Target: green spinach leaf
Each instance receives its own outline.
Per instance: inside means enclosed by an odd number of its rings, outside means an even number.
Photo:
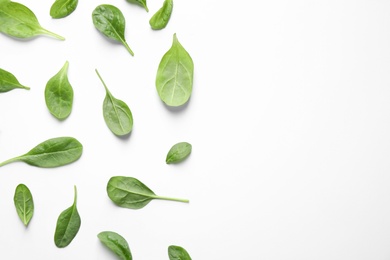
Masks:
[[[92,14],[93,23],[96,28],[107,37],[114,40],[121,42],[126,48],[133,57],[134,55],[133,51],[130,48],[125,39],[124,32],[125,34],[125,19],[121,11],[116,7],[112,5],[103,4],[96,7]]]
[[[62,120],[66,118],[70,115],[72,109],[73,99],[73,89],[68,80],[68,75],[67,77],[69,63],[67,61],[59,72],[49,80],[46,86],[45,91],[45,99],[47,107],[52,115],[58,119]]]
[[[26,227],[27,227],[29,223],[33,216],[34,210],[34,204],[32,195],[30,191],[27,186],[23,184],[19,184],[16,188],[14,196],[14,202],[17,213],[19,217],[22,221]]]
[[[121,136],[129,134],[131,132],[133,125],[133,119],[132,114],[129,108],[126,103],[112,96],[106,85],[97,70],[95,70],[98,76],[105,88],[106,92],[106,96],[103,103],[103,114],[106,124],[111,131],[116,135]]]
[[[165,0],[162,7],[155,13],[149,21],[149,23],[154,30],[159,30],[165,28],[168,23],[169,20],[173,9],[173,0]]]
[[[63,18],[71,14],[76,8],[78,4],[78,0],[56,0],[51,7],[50,12],[51,17],[56,19],[61,18]]]
[[[127,242],[122,236],[117,233],[110,231],[105,231],[98,234],[98,236],[99,240],[113,252],[121,259],[124,260],[132,260],[132,257],[131,252],[129,246]]]
[[[77,234],[80,228],[81,224],[81,220],[76,206],[77,202],[77,189],[74,185],[74,200],[73,205],[62,212],[59,216],[57,221],[55,233],[54,237],[55,245],[60,248],[64,248],[70,244]]]
[[[179,246],[172,245],[168,247],[168,251],[169,259],[172,260],[191,260],[191,258],[187,251],[183,248]]]
[[[5,161],[0,164],[1,167],[12,162],[18,161],[22,161],[30,165],[39,167],[48,168],[56,167],[65,165],[73,162],[79,159],[81,156],[83,148],[82,144],[79,141],[72,137],[60,137],[47,140],[39,144],[35,147],[25,154]]]
[[[144,7],[144,8],[148,13],[149,11],[149,10],[147,6],[146,0],[127,0],[127,2],[140,5],[140,6]]]
[[[182,161],[186,158],[188,157],[192,150],[192,145],[186,142],[180,142],[171,147],[166,157],[166,163],[168,164],[177,163]]]
[[[135,178],[131,177],[117,176],[113,176],[109,181],[107,185],[107,193],[110,199],[117,205],[121,207],[133,209],[138,209],[142,208],[148,204],[151,200],[155,199],[168,200],[188,203],[190,201],[185,199],[170,198],[166,197],[158,196],[144,184]]]
[[[193,75],[194,65],[192,59],[188,53],[179,42],[175,33],[173,39],[173,43],[171,47],[163,57],[158,68],[156,80],[156,85],[157,91],[162,101],[168,105],[173,107],[180,106],[186,103],[191,96],[193,83]]]
[[[7,35],[19,38],[29,38],[34,37],[38,35],[48,35],[61,40],[65,40],[62,36],[58,35],[43,28],[38,21],[34,13],[27,7],[22,4],[16,2],[8,1],[0,1],[0,32],[7,34]]]
[[[17,88],[29,90],[31,88],[21,85],[19,82],[13,74],[9,72],[2,69],[0,69],[0,93],[8,92],[9,91]]]

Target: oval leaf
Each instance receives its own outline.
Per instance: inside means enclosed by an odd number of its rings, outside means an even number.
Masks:
[[[29,38],[34,37],[38,35],[48,35],[61,40],[65,39],[61,36],[60,36],[41,27],[34,13],[27,7],[19,3],[10,1],[0,1],[0,32],[7,34],[7,35],[19,38]]]
[[[27,227],[29,223],[33,216],[34,210],[34,204],[32,195],[30,191],[27,186],[23,184],[19,184],[16,188],[14,196],[14,202],[17,213],[19,217],[22,221],[26,227]]]
[[[107,193],[110,199],[117,205],[121,207],[133,209],[138,209],[142,208],[148,204],[152,199],[158,199],[176,201],[188,203],[189,201],[185,199],[170,198],[166,197],[158,196],[144,184],[138,180],[132,177],[116,176],[110,179],[107,185]]]
[[[132,260],[132,257],[131,252],[129,246],[127,242],[122,236],[117,233],[110,231],[105,231],[98,234],[98,236],[99,240],[113,252],[121,259],[124,260]]]
[[[175,34],[174,34],[172,47],[168,51],[163,57],[158,68],[156,80],[156,85],[157,91],[162,101],[168,105],[173,107],[180,106],[186,103],[191,96],[193,83],[193,75],[194,65],[192,59],[188,53],[179,42]]]
[[[81,220],[76,206],[77,200],[77,189],[74,185],[74,200],[73,205],[62,212],[58,218],[54,237],[55,245],[60,248],[66,247],[70,244],[77,234],[81,225]]]
[[[66,118],[70,115],[72,109],[73,99],[73,89],[68,80],[68,76],[67,75],[69,63],[67,61],[60,71],[48,81],[45,90],[45,99],[47,107],[52,115],[58,119],[62,120]]]
[[[173,9],[173,0],[165,0],[163,4],[163,7],[158,10],[152,17],[149,21],[149,23],[154,30],[159,30],[165,28],[168,23],[169,20]]]
[[[192,145],[186,142],[181,142],[176,144],[169,150],[169,151],[166,157],[166,163],[168,164],[177,163],[182,161],[186,158],[188,157],[192,150]]]
[[[133,119],[132,114],[129,108],[126,103],[113,97],[97,70],[95,70],[98,76],[105,88],[106,92],[106,96],[103,103],[103,115],[106,123],[110,130],[116,135],[121,136],[129,134],[131,132],[133,125]]]
[[[74,138],[70,137],[59,137],[57,138],[49,139],[39,144],[27,153],[23,155],[7,160],[0,164],[2,166],[12,162],[18,161],[22,161],[30,165],[39,167],[48,168],[62,166],[73,162],[79,159],[81,155],[83,150],[83,146],[79,141]]]
[[[179,246],[172,245],[168,247],[168,251],[169,259],[172,260],[191,260],[191,258],[187,251],[183,248]]]
[[[51,7],[50,12],[51,17],[56,19],[63,18],[71,14],[76,8],[78,4],[78,0],[56,0]]]
[[[30,88],[25,86],[21,85],[14,75],[9,72],[2,69],[0,69],[0,93],[8,92],[9,91],[17,88],[30,90]]]
[[[147,6],[146,0],[127,0],[127,2],[139,5],[143,7],[148,13],[149,11],[149,10]]]
[[[93,23],[96,28],[107,37],[122,43],[133,57],[134,54],[132,50],[131,50],[126,41],[124,36],[125,30],[125,19],[121,11],[116,7],[112,5],[103,4],[96,7],[92,14]]]

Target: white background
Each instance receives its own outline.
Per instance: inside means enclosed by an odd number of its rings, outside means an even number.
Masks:
[[[35,1],[19,0],[36,14],[42,26],[65,37],[65,42],[43,36],[24,41],[0,34],[0,67],[13,73],[22,84],[30,86],[32,90],[15,90],[0,95],[0,161],[22,154],[46,139],[61,136],[74,136],[85,146],[81,159],[71,165],[52,169],[41,169],[21,163],[13,163],[0,168],[0,259],[115,259],[114,255],[101,244],[96,235],[101,231],[110,230],[120,233],[129,243],[134,259],[143,260],[168,259],[167,249],[170,244],[184,246],[194,260],[284,259],[335,260],[390,259],[390,2],[383,0],[333,0],[321,1],[305,0],[239,1],[175,0],[173,13],[167,27],[160,31],[152,31],[147,21],[162,6],[163,0],[148,0],[149,13],[140,7],[123,1],[80,1],[76,11],[64,19],[54,20],[48,14],[53,1]],[[174,33],[193,58],[195,66],[193,94],[187,106],[178,110],[169,109],[159,100],[154,83],[158,65],[163,55],[170,47]],[[106,185],[109,178],[117,175],[137,177],[159,195],[191,199],[189,204],[165,201],[153,201],[143,209],[135,210],[116,207],[106,195]],[[75,93],[72,115],[63,122],[57,120],[47,111],[43,91],[48,80],[60,70],[67,59],[70,63],[68,76]],[[94,71],[97,68],[114,96],[126,102],[133,112],[134,128],[130,138],[122,139],[114,136],[106,126],[102,114],[102,103],[106,92]],[[104,3],[113,4],[122,10],[127,22],[125,35],[136,56],[131,56],[122,45],[107,40],[93,26],[91,14],[96,6]],[[79,193],[78,207],[82,222],[79,233],[70,245],[62,250],[55,247],[53,239],[56,221],[59,214],[73,203],[73,185],[77,185]],[[30,187],[35,203],[35,213],[27,230],[18,218],[13,203],[14,190],[20,182]],[[165,156],[172,144],[188,140],[193,146],[192,155],[180,165],[165,165]]]

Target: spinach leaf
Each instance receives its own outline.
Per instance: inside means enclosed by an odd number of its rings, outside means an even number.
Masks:
[[[25,86],[21,85],[14,75],[9,72],[2,69],[0,69],[0,93],[8,92],[9,91],[17,88],[30,90],[30,88]]]
[[[188,157],[192,150],[192,145],[186,142],[180,142],[171,147],[166,157],[166,162],[167,164],[176,163],[183,161],[184,159]]]
[[[35,147],[25,154],[5,161],[0,164],[1,167],[12,162],[18,161],[22,161],[30,165],[39,167],[48,168],[56,167],[65,165],[73,162],[79,159],[82,153],[83,147],[79,141],[74,138],[70,137],[60,137],[49,139],[39,144]]]
[[[165,28],[168,23],[169,20],[172,12],[173,6],[173,0],[165,0],[163,4],[163,7],[158,10],[152,17],[149,21],[150,26],[151,24],[152,29],[159,30]]]
[[[105,88],[106,92],[106,96],[103,103],[103,114],[106,124],[111,131],[116,135],[121,136],[129,134],[131,132],[133,125],[133,119],[132,114],[129,108],[126,103],[112,96],[106,85],[97,70],[95,70],[98,76]]]
[[[132,257],[131,252],[129,246],[127,242],[122,236],[117,233],[110,231],[105,231],[98,234],[98,236],[99,240],[113,252],[121,259],[124,260],[132,260]]]
[[[127,2],[140,5],[140,6],[144,7],[144,8],[148,13],[149,11],[149,10],[147,6],[146,0],[127,0]]]
[[[172,260],[191,260],[191,258],[187,251],[183,248],[179,246],[172,245],[168,247],[168,251],[169,259]]]
[[[64,248],[70,244],[77,234],[80,228],[81,224],[81,220],[76,206],[77,200],[77,189],[74,185],[74,200],[73,205],[68,208],[62,212],[59,216],[57,221],[55,233],[54,238],[55,245],[60,248]]]
[[[47,107],[52,115],[61,120],[67,118],[70,114],[72,109],[73,99],[73,89],[68,80],[68,76],[67,76],[69,64],[67,60],[66,62],[60,71],[48,81],[45,90],[45,99]]]
[[[188,53],[179,42],[175,33],[173,39],[173,43],[170,49],[166,52],[161,61],[158,68],[156,80],[156,85],[157,91],[162,101],[168,105],[173,107],[180,106],[186,103],[191,96],[193,81],[193,75],[194,65],[192,59]]]
[[[4,33],[11,36],[19,38],[29,38],[34,37],[38,35],[48,35],[61,40],[65,40],[62,36],[58,35],[43,28],[39,23],[34,13],[27,7],[22,4],[16,2],[8,1],[0,1],[0,32]]]
[[[76,8],[78,4],[78,0],[56,0],[51,7],[50,12],[51,17],[56,19],[61,18],[63,18],[71,14]]]
[[[126,48],[133,57],[134,55],[133,51],[130,48],[125,39],[124,32],[125,34],[125,19],[121,11],[116,7],[112,5],[103,4],[96,7],[92,14],[93,23],[96,28],[107,37],[114,40],[121,42]]]
[[[26,227],[27,227],[29,223],[33,216],[34,210],[34,204],[32,195],[30,191],[27,186],[23,184],[19,184],[16,188],[14,196],[14,202],[17,213],[19,217],[22,221]]]
[[[151,200],[155,199],[168,200],[188,203],[190,201],[185,199],[170,198],[166,197],[158,196],[144,184],[135,178],[131,177],[117,176],[113,176],[109,181],[107,185],[107,193],[110,199],[116,204],[121,207],[133,209],[138,209],[142,208],[148,204]]]

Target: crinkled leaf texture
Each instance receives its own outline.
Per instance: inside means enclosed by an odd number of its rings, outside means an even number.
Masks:
[[[50,12],[51,17],[56,19],[63,18],[71,14],[76,8],[78,4],[78,0],[56,0],[51,7]]]

